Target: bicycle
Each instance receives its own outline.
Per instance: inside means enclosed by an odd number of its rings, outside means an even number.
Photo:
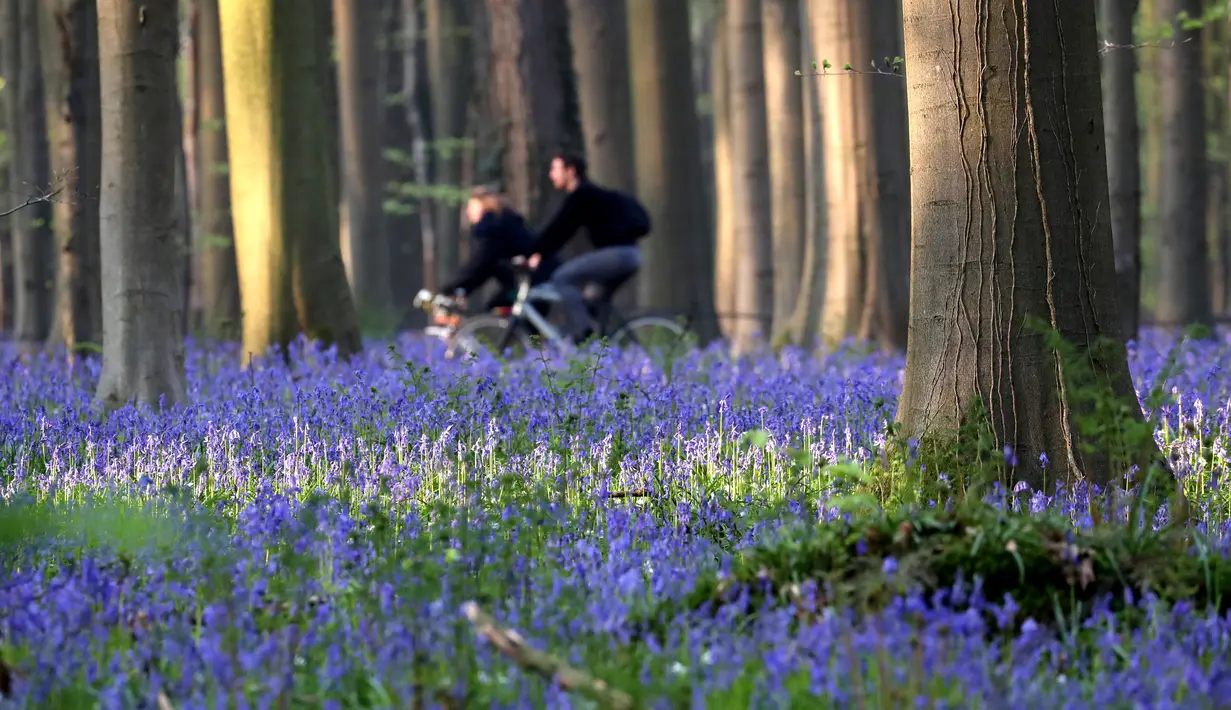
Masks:
[[[498,356],[511,351],[516,359],[532,350],[538,350],[536,340],[560,350],[570,351],[571,347],[563,335],[534,304],[554,304],[561,300],[560,295],[551,284],[531,285],[532,270],[523,260],[513,262],[512,267],[518,285],[513,305],[465,319],[455,330],[450,340],[448,357],[477,356],[480,350],[487,350]],[[589,283],[583,291],[591,321],[590,333],[624,350],[640,347],[652,356],[657,355],[668,364],[696,341],[693,335],[678,317],[659,312],[649,312],[627,319],[622,317],[606,295],[614,292],[630,278],[631,274],[606,284]]]

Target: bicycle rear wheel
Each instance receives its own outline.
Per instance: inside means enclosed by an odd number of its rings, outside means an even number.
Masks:
[[[612,334],[611,341],[622,350],[640,350],[652,358],[659,366],[668,367],[693,348],[696,342],[696,336],[684,325],[681,317],[665,313],[646,313],[628,319]]]
[[[481,314],[464,320],[450,340],[447,355],[450,359],[466,359],[470,357],[479,357],[481,353],[485,352],[499,359],[519,359],[532,349],[528,336],[516,321],[508,317],[491,314]]]

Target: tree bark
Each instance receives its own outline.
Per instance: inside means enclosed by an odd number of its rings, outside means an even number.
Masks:
[[[241,336],[240,300],[235,246],[231,218],[230,185],[221,40],[217,0],[194,0],[195,20],[193,36],[194,60],[193,134],[195,139],[195,150],[191,158],[195,166],[194,270],[201,311],[201,323],[206,339],[233,341]]]
[[[733,202],[735,241],[738,264],[736,274],[736,300],[738,316],[734,345],[737,352],[746,352],[770,336],[774,295],[772,212],[764,69],[763,30],[761,0],[727,0],[728,73],[730,82],[732,153],[734,180]]]
[[[987,408],[992,434],[1016,454],[1013,477],[1040,489],[1054,481],[1083,477],[1102,486],[1125,472],[1129,457],[1158,454],[1139,450],[1119,456],[1110,442],[1083,430],[1076,419],[1088,412],[1086,397],[1095,389],[1103,402],[1120,402],[1138,423],[1142,419],[1120,336],[1116,300],[1097,40],[1093,3],[1029,3],[1001,0],[961,7],[955,14],[947,0],[905,0],[905,53],[910,115],[911,181],[913,232],[909,342],[904,385],[897,416],[904,435],[937,440],[955,435],[980,400]],[[1027,326],[1030,318],[1043,320],[1078,351],[1076,358],[1062,358],[1047,350],[1043,335]]]
[[[820,103],[820,79],[806,76],[811,70],[810,65],[814,58],[822,56],[829,48],[820,45],[809,21],[802,23],[804,56],[801,56],[801,64],[806,67],[803,87],[804,115],[804,150],[806,193],[809,197],[805,220],[805,241],[799,294],[794,307],[792,328],[798,344],[807,350],[818,346],[821,331],[828,259],[827,248],[827,207],[825,197],[824,107]]]
[[[1106,42],[1123,48],[1111,48],[1103,54],[1102,65],[1105,80],[1103,97],[1106,132],[1109,192],[1121,333],[1127,339],[1136,339],[1139,323],[1141,264],[1141,203],[1140,136],[1136,87],[1137,64],[1135,51],[1129,47],[1133,44],[1133,24],[1139,0],[1100,0]]]
[[[800,67],[801,45],[801,6],[799,0],[763,0],[766,90],[770,170],[772,191],[773,279],[774,284],[772,338],[774,342],[794,341],[793,325],[794,307],[800,293],[805,247],[806,197],[806,162],[804,158],[804,122],[801,78],[794,74]]]
[[[288,0],[219,0],[232,206],[241,295],[245,361],[262,355],[272,346],[286,346],[299,332],[336,347],[340,358],[357,353],[362,344],[338,243],[334,172],[335,146],[330,133],[327,80],[332,71],[327,60],[327,30],[324,12],[305,12],[299,3]]]
[[[465,139],[468,104],[473,87],[472,37],[464,0],[427,0],[425,9],[428,76],[430,87],[434,149],[434,182],[443,188],[464,188],[461,182],[462,143]],[[434,200],[432,214],[438,247],[436,255],[438,277],[443,280],[451,277],[460,264],[461,222],[459,215],[462,200],[456,196]]]
[[[174,196],[175,146],[179,142],[176,85],[177,3],[173,0],[150,0],[140,5],[122,0],[98,0],[98,12],[102,137],[100,213],[103,290],[103,363],[95,399],[108,408],[117,408],[133,401],[157,407],[187,403],[182,324],[182,252],[173,235],[178,207]]]
[[[564,11],[563,0],[486,0],[491,38],[490,75],[487,82],[489,100],[502,146],[501,158],[503,189],[512,205],[534,223],[549,217],[551,203],[556,201],[547,174],[552,153],[564,140],[564,93],[557,42],[558,14]]]
[[[821,102],[826,106],[825,135],[829,252],[823,331],[826,343],[832,345],[849,336],[899,350],[906,348],[910,234],[909,207],[909,158],[907,142],[906,100],[903,82],[875,75],[821,78]],[[846,64],[859,71],[870,70],[871,61],[885,71],[883,59],[900,55],[901,47],[897,20],[900,4],[895,0],[827,0],[815,3],[812,28],[832,54],[833,73],[842,74]]]
[[[607,0],[568,0],[569,17],[574,66],[576,71],[585,150],[591,177],[600,184],[631,193],[636,190],[636,164],[634,149],[630,83],[627,18],[624,3]]]
[[[1202,64],[1202,38],[1200,30],[1185,30],[1176,23],[1175,44],[1161,52],[1158,58],[1161,80],[1160,106],[1163,112],[1160,195],[1160,222],[1164,230],[1160,235],[1159,254],[1160,277],[1156,321],[1162,325],[1211,324],[1212,318],[1208,249],[1206,238],[1207,169],[1205,148],[1204,75]],[[1158,0],[1162,17],[1173,18],[1184,10],[1193,18],[1201,15],[1201,0]]]
[[[13,97],[9,104],[9,143],[12,153],[10,165],[11,195],[20,201],[64,187],[60,184],[52,185],[47,131],[45,98],[39,42],[39,0],[4,0],[11,19],[7,24],[9,35],[4,43],[7,56],[6,65],[12,69],[8,87]],[[52,230],[52,203],[41,201],[11,215],[14,293],[13,308],[13,337],[26,348],[44,342],[49,335],[52,316],[55,240]],[[72,199],[62,193],[56,199]]]
[[[715,30],[712,52],[712,69],[711,92],[714,121],[714,143],[713,147],[715,207],[715,286],[714,293],[719,325],[724,336],[733,341],[738,334],[737,294],[739,255],[737,251],[734,212],[735,179],[732,158],[731,114],[732,108],[730,75],[728,62],[729,46],[727,27],[728,22],[726,8],[721,6],[716,9]]]
[[[385,206],[389,253],[388,265],[395,301],[402,308],[397,326],[404,328],[421,327],[426,323],[420,312],[409,309],[414,295],[425,283],[422,234],[419,220],[424,216],[396,191],[392,195],[382,192]],[[406,78],[403,41],[402,0],[385,0],[383,20],[387,41],[384,55],[383,110],[385,149],[395,155],[404,155],[406,146],[412,145],[413,139],[403,98],[413,93],[408,83],[417,80],[414,76]],[[404,185],[414,182],[414,174],[405,160],[386,159],[385,171],[390,184]]]
[[[55,0],[44,5],[43,36],[48,39],[43,48],[49,135],[53,143],[52,164],[67,197],[54,203],[53,222],[58,248],[58,268],[55,275],[54,311],[48,343],[67,346],[71,350],[82,344],[99,344],[102,332],[99,238],[99,190],[101,163],[101,132],[97,9],[94,0]]]
[[[567,0],[573,63],[576,76],[583,141],[590,175],[597,183],[632,194],[636,193],[636,162],[630,88],[630,69],[626,4],[609,0]],[[635,307],[641,279],[639,275],[617,293],[617,306],[630,310]]]
[[[393,306],[387,259],[389,248],[384,242],[386,236],[381,192],[384,186],[382,116],[384,97],[380,95],[379,80],[381,49],[371,37],[374,28],[380,26],[380,6],[371,0],[333,0],[333,12],[338,59],[337,63],[341,130],[342,229],[341,234],[342,251],[356,308],[365,317],[386,317]]]
[[[713,247],[703,188],[698,177],[702,172],[695,92],[692,79],[688,3],[662,3],[651,0],[629,0],[627,10],[631,67],[637,192],[651,216],[654,231],[642,242],[643,264],[640,274],[639,304],[644,307],[664,309],[691,316],[699,339],[706,342],[716,335],[712,299]]]

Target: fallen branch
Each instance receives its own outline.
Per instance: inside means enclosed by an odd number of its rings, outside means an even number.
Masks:
[[[649,497],[650,494],[648,490],[644,488],[639,488],[637,489],[612,491],[608,495],[609,499],[640,498]]]
[[[470,622],[478,635],[486,639],[505,656],[521,668],[535,673],[558,684],[563,690],[580,693],[604,706],[618,710],[627,710],[633,707],[632,697],[621,691],[609,687],[606,682],[568,664],[551,654],[534,649],[514,630],[501,627],[473,601],[467,601],[462,606],[462,613]]]

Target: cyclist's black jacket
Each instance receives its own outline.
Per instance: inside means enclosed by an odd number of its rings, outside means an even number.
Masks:
[[[544,226],[539,233],[537,251],[545,257],[558,251],[571,239],[580,228],[585,228],[595,249],[607,247],[633,245],[638,242],[629,225],[631,220],[627,203],[617,193],[604,189],[587,180],[581,182],[574,191],[566,195],[560,207],[549,223]]]
[[[527,257],[535,252],[535,238],[522,217],[513,210],[506,209],[500,213],[488,212],[472,228],[473,246],[469,260],[461,267],[456,277],[441,287],[439,291],[444,294],[452,294],[459,289],[468,294],[476,290],[491,278],[497,279],[504,291],[516,288],[516,281],[509,263],[512,258],[519,256]],[[532,283],[538,284],[547,281],[558,264],[558,259],[544,257],[532,277]]]

